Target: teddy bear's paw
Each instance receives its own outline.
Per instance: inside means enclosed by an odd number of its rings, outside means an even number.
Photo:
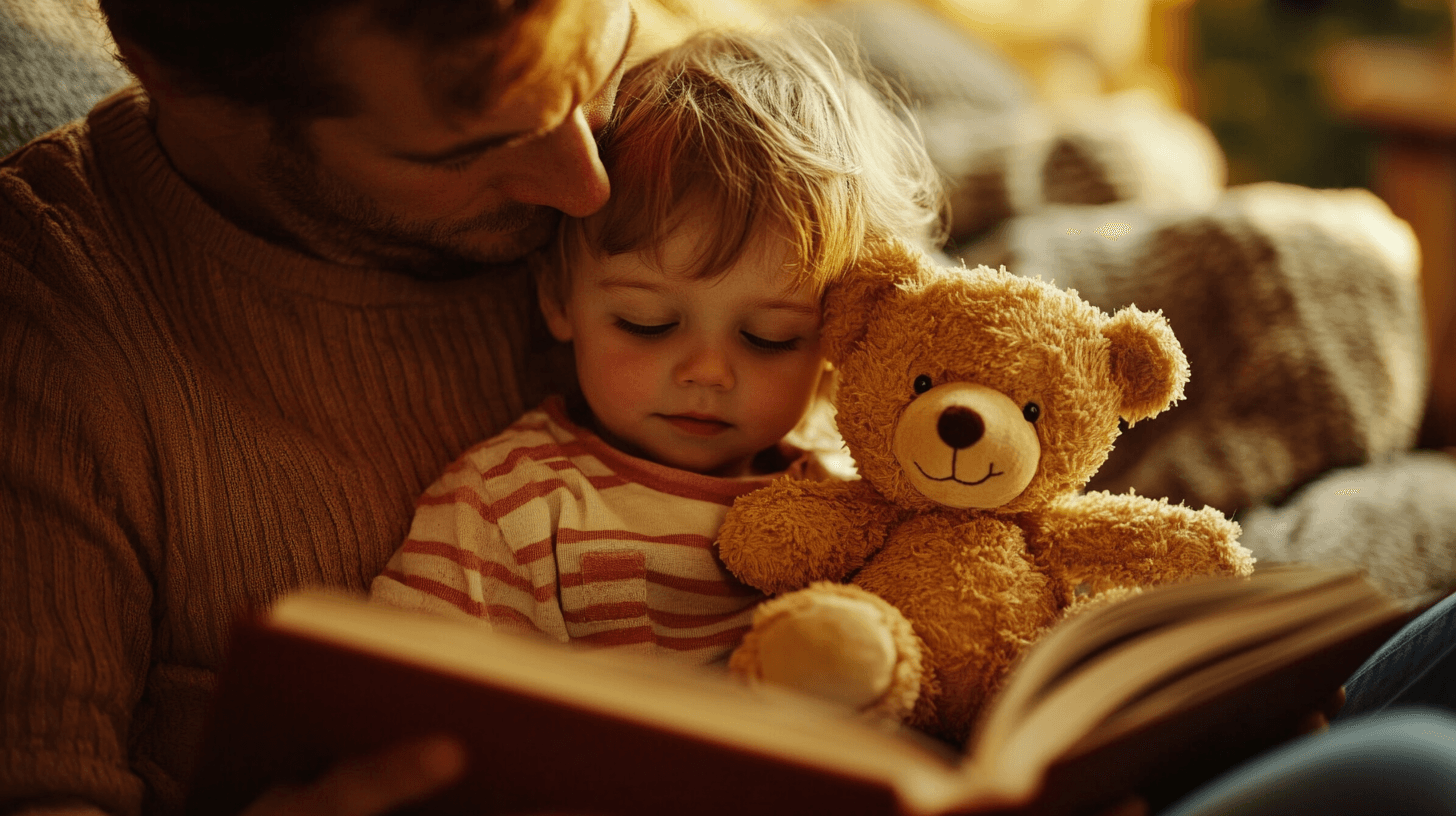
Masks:
[[[1142,593],[1144,588],[1136,586],[1109,586],[1096,591],[1078,595],[1070,606],[1066,608],[1058,622],[1063,621],[1091,610],[1116,603]]]
[[[852,586],[820,583],[763,604],[756,615],[753,629],[730,660],[730,668],[747,678],[778,684],[861,711],[876,718],[901,721],[913,707],[920,691],[920,643],[899,611],[867,591]]]
[[[896,660],[896,648],[878,610],[852,599],[830,596],[809,599],[792,610],[773,616],[756,634],[756,660],[752,676],[858,709],[868,708],[889,689]]]

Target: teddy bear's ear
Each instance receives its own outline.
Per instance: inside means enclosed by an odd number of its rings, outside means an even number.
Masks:
[[[921,265],[929,261],[923,252],[898,241],[884,241],[868,247],[854,266],[828,288],[825,294],[821,335],[825,357],[836,363],[842,361],[865,334],[873,311],[892,297],[899,286],[919,280],[924,273]]]
[[[1103,326],[1102,332],[1111,342],[1111,366],[1113,379],[1121,386],[1123,393],[1119,414],[1131,426],[1137,421],[1155,416],[1182,398],[1189,375],[1187,359],[1171,328],[1160,312],[1147,313],[1130,306],[1116,312]]]

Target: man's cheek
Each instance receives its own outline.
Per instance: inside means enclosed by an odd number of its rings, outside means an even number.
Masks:
[[[449,217],[460,213],[470,199],[459,195],[448,185],[435,185],[423,184],[418,179],[409,178],[388,181],[365,193],[381,205],[383,209],[418,220]]]
[[[478,198],[475,185],[464,184],[458,175],[427,168],[400,164],[388,166],[366,166],[349,168],[345,177],[360,195],[373,201],[382,210],[416,219],[438,218],[458,214]]]

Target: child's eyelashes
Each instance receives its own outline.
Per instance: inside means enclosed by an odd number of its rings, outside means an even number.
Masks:
[[[676,322],[649,325],[632,322],[622,318],[614,318],[614,325],[620,330],[637,337],[652,339],[663,337],[680,324]],[[780,341],[766,339],[742,330],[740,334],[747,346],[757,351],[773,353],[793,351],[800,345],[800,338],[796,337]]]
[[[756,336],[747,332],[741,332],[742,336],[749,345],[761,351],[774,352],[786,352],[794,350],[799,345],[799,338],[791,338],[787,340],[779,341],[770,340]]]
[[[616,327],[625,332],[640,337],[658,337],[665,334],[678,324],[670,323],[654,325],[644,325],[631,322],[621,318],[616,318],[615,323]]]

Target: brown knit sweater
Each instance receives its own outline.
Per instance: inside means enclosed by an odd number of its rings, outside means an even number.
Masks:
[[[364,590],[406,535],[414,500],[444,466],[471,444],[494,434],[539,398],[549,366],[530,345],[535,317],[528,276],[518,267],[447,283],[426,283],[380,271],[328,264],[269,244],[224,221],[173,171],[146,121],[144,96],[134,87],[103,100],[86,119],[43,137],[0,162],[0,600],[0,808],[32,798],[78,797],[120,814],[177,812],[232,616],[300,585],[326,584]]]

